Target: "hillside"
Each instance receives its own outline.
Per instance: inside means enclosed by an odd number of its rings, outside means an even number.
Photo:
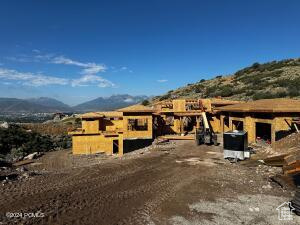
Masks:
[[[109,97],[103,98],[105,97],[100,97],[95,99],[78,105],[72,108],[76,111],[102,111],[113,110],[124,107],[139,103],[140,102],[149,97],[145,96],[133,96],[125,94],[123,95],[113,95]]]
[[[234,100],[252,100],[283,97],[300,98],[300,58],[269,62],[263,64],[255,63],[251,66],[245,68],[238,71],[234,74],[226,76],[216,76],[215,78],[208,80],[203,79],[196,83],[187,85],[187,86],[173,90],[161,96],[157,96],[152,99],[154,101],[177,98],[203,98],[220,96],[226,98]]]

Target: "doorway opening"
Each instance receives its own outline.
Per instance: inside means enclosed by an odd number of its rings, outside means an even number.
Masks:
[[[119,151],[119,141],[117,140],[113,140],[113,154],[117,154]]]
[[[186,122],[185,126],[186,124],[185,130],[186,132],[190,132],[193,131],[194,128],[196,124],[196,117],[186,117]]]
[[[243,127],[243,121],[239,121],[233,120],[232,122],[233,130],[243,131],[244,130]]]
[[[223,121],[224,125],[224,127],[223,125],[224,129],[223,132],[225,132],[229,130],[230,130],[229,125],[229,117],[227,116],[225,116]]]
[[[256,141],[260,141],[261,140],[265,142],[270,144],[271,142],[271,124],[267,123],[261,123],[257,122],[256,125]]]

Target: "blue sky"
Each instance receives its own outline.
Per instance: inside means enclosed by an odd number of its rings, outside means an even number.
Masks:
[[[150,95],[157,95],[187,84],[219,75],[225,75],[256,62],[264,62],[300,56],[300,18],[299,13],[300,1],[268,0],[237,1],[165,0],[147,0],[67,1],[21,1],[5,0],[0,2],[0,97],[11,97],[26,98],[42,96],[52,97],[72,105],[101,96],[109,96],[113,94]]]

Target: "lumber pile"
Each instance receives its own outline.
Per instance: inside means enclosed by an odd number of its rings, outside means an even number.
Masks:
[[[269,166],[275,166],[282,167],[283,169],[284,174],[294,174],[300,172],[300,151],[296,151],[296,152],[282,154],[280,155],[269,157],[265,159],[264,158],[264,163]]]
[[[269,166],[283,167],[282,168],[283,174],[278,174],[270,179],[282,186],[286,186],[295,187],[300,186],[300,150],[292,152],[270,157],[264,159],[264,163]]]
[[[284,174],[295,174],[300,172],[300,154],[296,154],[298,155],[290,155],[285,157],[285,165],[283,166],[283,170]]]
[[[287,155],[289,154],[282,154],[280,155],[269,157],[265,159],[264,158],[264,163],[269,166],[276,166],[281,167],[285,165],[285,157],[289,156]]]

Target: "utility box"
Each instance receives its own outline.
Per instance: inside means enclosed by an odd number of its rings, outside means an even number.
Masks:
[[[250,158],[250,153],[248,149],[248,141],[247,132],[243,131],[230,131],[224,133],[223,136],[224,154],[224,158],[235,159],[243,160],[247,158]]]

